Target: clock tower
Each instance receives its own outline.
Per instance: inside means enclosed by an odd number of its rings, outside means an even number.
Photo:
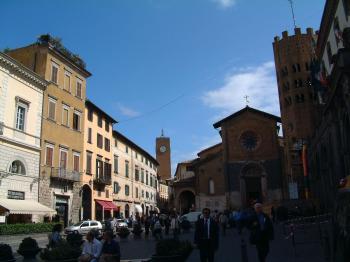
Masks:
[[[171,158],[170,143],[170,139],[169,137],[165,137],[164,134],[163,129],[162,132],[161,136],[156,138],[156,160],[158,161],[159,165],[158,170],[158,174],[160,177],[163,182],[167,179],[171,178]]]

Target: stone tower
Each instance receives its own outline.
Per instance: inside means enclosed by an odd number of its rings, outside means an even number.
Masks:
[[[160,177],[162,181],[164,181],[171,178],[171,153],[170,142],[170,138],[164,136],[163,129],[162,132],[161,136],[156,138],[156,160],[158,161],[159,165],[158,170],[158,174]]]
[[[284,138],[285,162],[286,185],[289,189],[289,198],[305,198],[305,187],[302,160],[302,150],[307,144],[314,131],[316,123],[317,102],[315,94],[311,85],[310,67],[310,63],[314,55],[314,44],[317,40],[317,36],[311,28],[307,28],[306,33],[301,33],[300,28],[295,28],[295,35],[289,36],[287,31],[282,32],[282,40],[278,37],[274,37],[273,47],[279,96],[280,107]]]

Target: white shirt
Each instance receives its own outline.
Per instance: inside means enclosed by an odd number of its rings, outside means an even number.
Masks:
[[[84,243],[82,253],[83,255],[87,254],[91,255],[96,258],[99,258],[102,249],[102,245],[100,241],[94,238],[92,242],[90,242],[86,240]]]

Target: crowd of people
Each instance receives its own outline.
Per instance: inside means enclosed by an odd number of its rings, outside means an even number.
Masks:
[[[269,243],[273,238],[273,223],[275,220],[275,210],[271,208],[271,217],[262,211],[262,205],[259,203],[255,203],[254,208],[242,211],[239,210],[231,212],[227,211],[221,212],[216,211],[212,212],[207,208],[204,208],[199,216],[195,224],[194,243],[199,248],[201,262],[210,262],[214,261],[214,256],[219,244],[219,231],[225,237],[227,227],[236,227],[240,235],[245,227],[250,230],[250,236],[249,240],[251,244],[256,246],[258,257],[260,262],[265,262],[269,251]],[[117,219],[112,219],[106,224],[102,239],[97,232],[91,231],[86,235],[86,239],[83,245],[82,253],[78,260],[81,262],[119,262],[121,255],[119,243],[116,241],[114,233],[117,226]],[[137,215],[127,221],[130,227],[132,227],[134,232],[138,229],[142,231],[143,227],[145,231],[145,238],[151,234],[157,240],[163,239],[163,234],[168,235],[174,239],[178,239],[181,229],[181,223],[179,214],[173,210],[168,215],[162,214],[152,214],[148,216],[142,216]],[[58,245],[62,240],[62,224],[57,224],[54,228],[50,238],[49,246],[52,248]]]

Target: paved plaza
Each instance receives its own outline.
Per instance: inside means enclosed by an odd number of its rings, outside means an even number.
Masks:
[[[291,239],[286,239],[283,233],[282,226],[275,226],[275,239],[271,244],[271,251],[268,258],[269,262],[316,262],[321,262],[325,261],[317,229],[298,231],[296,234],[296,249],[293,248]],[[127,261],[132,260],[136,260],[141,261],[150,257],[154,253],[156,241],[151,236],[147,238],[143,236],[139,238],[135,238],[131,233],[128,239],[119,239],[122,255],[122,259]],[[241,261],[241,240],[247,241],[249,235],[247,231],[240,237],[235,229],[228,229],[226,236],[220,235],[220,246],[216,256],[216,261]],[[11,245],[15,253],[20,242],[25,236],[21,235],[19,236],[0,236],[0,242],[5,242]],[[248,243],[247,245],[248,261],[253,262],[257,261],[255,248]],[[47,243],[47,234],[37,234],[31,236],[38,241],[40,247],[44,247]],[[199,252],[195,249],[187,261],[191,262],[199,261]],[[193,241],[193,230],[189,232],[181,234],[180,238]]]

